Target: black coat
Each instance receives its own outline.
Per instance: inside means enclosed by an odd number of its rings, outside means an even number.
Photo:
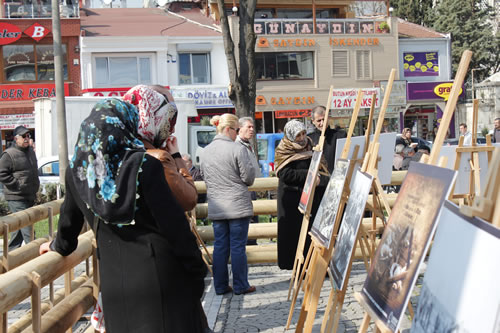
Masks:
[[[281,169],[278,173],[279,180],[277,205],[278,211],[278,264],[281,269],[293,269],[294,262],[303,219],[303,215],[298,209],[299,202],[302,191],[307,175],[311,159],[303,160],[293,161]],[[321,180],[315,191],[308,228],[308,232],[313,224],[315,214],[318,208],[327,185],[329,177],[321,176]],[[310,237],[307,235],[304,250],[304,258],[306,257],[310,244]]]
[[[325,139],[323,149],[323,155],[327,161],[328,169],[331,175],[334,169],[335,161],[335,156],[337,139],[344,138],[347,136],[346,132],[342,130],[331,129],[329,126],[325,131]],[[321,133],[317,128],[315,131],[308,135],[312,140],[314,145],[318,144]]]
[[[100,222],[97,227],[97,238],[102,297],[106,331],[110,333],[202,332],[204,315],[200,306],[200,299],[204,290],[204,279],[207,269],[182,209],[176,202],[164,177],[161,162],[147,154],[139,178],[139,196],[134,225],[120,227]],[[68,255],[76,248],[78,235],[84,223],[84,217],[93,223],[93,215],[77,194],[71,173],[69,169],[66,175],[66,196],[61,208],[57,238],[51,247],[63,255]],[[134,191],[130,191],[131,195],[135,195]]]

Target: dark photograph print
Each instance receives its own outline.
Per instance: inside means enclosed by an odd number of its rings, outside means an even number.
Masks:
[[[300,199],[298,209],[303,213],[305,213],[307,205],[310,198],[312,201],[311,194],[314,182],[318,174],[322,152],[320,151],[314,151],[312,157],[307,176]]]
[[[351,186],[351,191],[346,206],[345,213],[343,217],[339,232],[330,264],[330,267],[337,290],[343,290],[347,280],[347,272],[356,244],[357,237],[364,212],[367,199],[372,185],[373,179],[371,175],[358,171]]]
[[[405,310],[419,270],[420,265],[427,250],[437,223],[437,218],[445,200],[448,196],[457,171],[419,163],[412,163],[402,185],[370,267],[361,294],[369,307],[390,330],[396,331],[399,325],[401,317]]]
[[[328,184],[313,222],[311,229],[311,233],[320,241],[323,246],[327,248],[329,247],[339,206],[343,191],[346,178],[350,164],[348,160],[339,159],[337,160],[331,177]]]
[[[482,332],[496,333],[500,332],[500,284],[498,283],[500,275],[500,266],[491,262],[492,254],[500,254],[500,229],[495,227],[490,223],[478,218],[467,217],[459,211],[459,207],[450,201],[446,201],[440,215],[437,228],[418,300],[418,304],[411,328],[411,333]]]

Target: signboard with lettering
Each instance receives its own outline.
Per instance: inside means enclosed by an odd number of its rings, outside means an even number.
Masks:
[[[24,126],[28,128],[33,128],[35,127],[35,123],[34,114],[30,113],[32,114],[24,114],[0,115],[0,130],[13,129],[18,126]]]
[[[435,52],[407,52],[403,53],[403,59],[404,77],[409,77],[439,76],[439,56],[437,51]]]
[[[32,25],[24,31],[24,33],[32,38],[37,41],[39,41],[49,34],[50,30],[37,23],[35,23]]]
[[[231,101],[228,96],[228,91],[227,87],[185,87],[177,86],[171,88],[171,92],[174,98],[186,98],[195,100],[195,105],[197,109],[212,108],[232,108],[234,107]]]
[[[387,22],[384,20],[379,21],[367,20],[361,20],[351,19],[347,20],[331,19],[318,19],[316,22],[316,34],[384,34],[388,33],[388,30],[379,28],[380,24]],[[265,34],[270,35],[285,34],[310,34],[314,33],[313,26],[313,21],[311,20],[273,19],[259,19],[254,21],[254,30],[255,34],[261,35]]]
[[[405,106],[407,102],[406,95],[407,91],[406,84],[406,80],[395,80],[392,87],[388,105],[393,106]],[[385,96],[385,92],[387,87],[388,80],[380,81],[380,86],[382,97],[382,101]]]
[[[19,84],[17,85],[0,85],[0,101],[32,100],[32,99],[44,97],[55,97],[56,93],[55,84]],[[65,96],[69,95],[69,83],[64,83]]]
[[[275,113],[275,118],[299,118],[308,117],[312,114],[310,109],[307,110],[276,110]]]
[[[407,87],[407,96],[408,100],[442,100],[447,101],[452,87],[453,82],[449,81],[450,82],[408,82]],[[464,95],[463,88],[461,88],[459,97],[462,97]]]
[[[22,31],[16,26],[8,23],[2,22],[0,22],[0,45],[5,45],[10,44],[20,39],[22,35]]]
[[[354,109],[359,88],[353,88],[351,89],[334,89],[333,91],[331,104],[330,109]],[[370,108],[372,100],[372,94],[375,92],[376,96],[375,103],[376,101],[375,107],[378,108],[379,106],[380,92],[380,88],[362,88],[363,94],[364,92],[363,99],[361,104],[361,108]]]

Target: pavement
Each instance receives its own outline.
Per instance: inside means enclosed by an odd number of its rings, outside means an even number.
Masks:
[[[291,271],[280,270],[276,264],[255,264],[249,266],[249,282],[257,288],[256,292],[243,295],[236,295],[231,293],[223,295],[216,295],[211,276],[207,276],[205,292],[202,303],[205,310],[210,327],[217,333],[269,332],[294,332],[299,315],[302,302],[303,292],[299,292],[290,330],[285,329],[291,302],[287,300],[288,291],[291,275]],[[360,291],[366,277],[366,270],[362,261],[353,263],[347,291],[341,315],[338,332],[357,332],[365,313],[359,304],[354,298],[354,293]],[[326,278],[324,282],[320,297],[314,325],[312,332],[320,332],[321,324],[331,288],[330,279]],[[8,314],[8,322],[9,326],[30,310],[32,301],[28,298],[11,309]],[[85,332],[90,325],[90,317],[92,308],[73,326],[73,333]],[[411,300],[415,310],[416,308],[416,301],[419,294],[422,276],[420,275]],[[406,314],[400,327],[401,333],[407,333],[411,324],[409,318]],[[85,261],[75,268],[75,277],[85,272]],[[54,282],[54,290],[64,288],[64,279],[61,277]],[[42,299],[48,298],[48,287],[43,287],[42,292]],[[373,322],[367,332],[374,332]]]

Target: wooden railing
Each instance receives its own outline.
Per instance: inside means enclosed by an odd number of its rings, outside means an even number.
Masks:
[[[0,218],[0,235],[3,235],[4,243],[0,279],[0,333],[35,332],[65,332],[72,327],[81,316],[93,306],[98,292],[98,274],[92,274],[99,271],[95,257],[95,239],[91,231],[86,231],[80,235],[77,249],[69,256],[63,257],[56,253],[49,253],[39,257],[38,252],[40,244],[48,240],[50,235],[38,239],[9,253],[7,245],[9,232],[33,225],[47,218],[51,223],[53,216],[59,214],[62,200],[58,200]],[[266,244],[247,247],[248,263],[277,262],[276,242],[266,242]],[[277,239],[277,223],[272,223],[250,224],[249,239]],[[32,311],[23,316],[7,328],[7,312],[21,302],[31,296],[32,300]],[[277,215],[277,200],[259,200],[253,202],[255,215]],[[259,178],[249,190],[259,191],[276,190],[278,185],[278,178]],[[213,240],[213,231],[211,226],[198,226],[197,229],[203,240],[208,242]],[[86,260],[86,272],[75,279],[73,275],[73,267]],[[53,281],[63,275],[65,279],[65,288],[55,291],[51,285]],[[198,204],[196,208],[197,217],[202,218],[207,216],[207,204]],[[396,185],[402,182],[405,172],[393,172],[392,184]],[[42,300],[40,289],[47,285],[51,286],[48,299]],[[206,193],[206,187],[203,182],[196,182],[198,193]],[[392,205],[396,195],[389,195],[389,201]],[[88,259],[93,256],[92,269]],[[371,219],[366,219],[363,223],[371,224]],[[383,225],[380,220],[377,227]],[[87,332],[94,332],[90,328]]]

